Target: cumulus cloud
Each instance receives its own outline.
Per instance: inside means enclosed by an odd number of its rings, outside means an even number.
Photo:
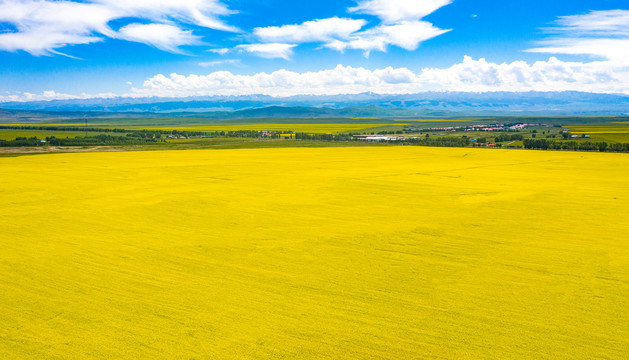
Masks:
[[[563,62],[552,56],[548,61],[538,61],[531,64],[523,61],[517,61],[499,64],[490,62],[484,59],[475,60],[465,55],[463,62],[444,69],[432,68],[424,68],[418,80],[426,87],[450,90],[467,91],[564,91],[569,90],[599,92],[625,92],[629,90],[629,86],[622,80],[627,78],[626,73],[613,71],[606,62],[593,62],[589,63],[575,62]]]
[[[378,91],[384,93],[395,93],[401,91],[409,91],[415,87],[416,75],[406,68],[394,69],[390,67],[373,71],[362,68],[338,65],[333,69],[324,70],[316,72],[305,72],[301,73],[284,70],[280,70],[270,73],[259,73],[252,75],[238,75],[225,71],[220,71],[201,76],[197,75],[184,76],[176,74],[166,76],[159,74],[145,81],[142,89],[134,89],[134,96],[150,96],[154,95],[161,96],[223,95],[237,95],[264,94],[276,96],[288,96],[298,94],[311,94],[315,95],[332,94],[359,93],[369,91]]]
[[[293,44],[275,43],[264,43],[262,44],[245,44],[236,46],[236,50],[242,51],[256,55],[260,57],[267,58],[281,58],[289,61],[293,54],[293,48],[298,45]]]
[[[0,0],[0,21],[14,26],[16,30],[0,34],[0,50],[11,51],[23,50],[34,55],[49,55],[68,45],[86,44],[102,41],[105,37],[126,39],[143,42],[168,51],[179,51],[177,46],[193,44],[195,37],[188,32],[179,28],[174,21],[225,31],[239,31],[235,27],[225,24],[219,17],[233,13],[220,0],[137,0],[133,1],[121,0],[54,1],[50,0]],[[110,27],[110,21],[128,18],[145,20],[150,24],[127,25],[118,32]],[[151,27],[163,35],[162,41],[157,37],[148,35],[149,25],[160,25]]]
[[[538,47],[526,51],[532,52],[558,54],[589,55],[605,59],[619,65],[629,66],[629,10],[612,10],[608,11],[592,11],[588,14],[559,17],[554,26],[545,30],[551,35],[547,39],[540,41]]]
[[[509,63],[495,63],[482,59],[475,60],[466,55],[462,62],[446,68],[425,68],[418,72],[405,68],[387,68],[371,70],[360,67],[338,65],[334,68],[313,72],[295,72],[282,69],[269,73],[263,72],[251,75],[241,75],[226,71],[217,71],[204,75],[159,74],[145,80],[141,88],[132,88],[131,93],[120,95],[127,97],[166,97],[252,95],[290,96],[295,95],[338,95],[370,92],[382,94],[402,94],[429,91],[461,91],[480,92],[503,91],[565,91],[569,90],[608,93],[629,93],[629,72],[611,67],[607,61],[583,63],[579,62],[565,62],[553,57],[548,60],[531,63],[516,61]],[[88,98],[101,96],[84,94],[77,96],[50,92],[42,95],[26,94],[13,94],[0,97],[0,101],[29,101],[45,99]]]
[[[316,42],[328,42],[334,39],[346,39],[353,33],[359,31],[367,22],[362,19],[355,19],[332,17],[334,18],[320,19],[311,21],[307,21],[301,24],[264,27],[255,28],[253,34],[259,39],[264,42],[288,42],[293,43]]]
[[[520,61],[498,64],[482,59],[475,60],[466,56],[462,62],[447,68],[426,68],[418,72],[414,72],[406,68],[395,68],[389,67],[373,70],[357,67],[339,65],[334,68],[315,72],[305,72],[301,73],[281,70],[270,73],[260,73],[252,75],[239,75],[226,71],[219,71],[204,75],[195,75],[185,76],[174,74],[167,76],[159,74],[145,81],[142,88],[136,89],[128,96],[165,96],[170,97],[216,95],[243,95],[262,94],[276,96],[288,96],[301,94],[318,95],[354,94],[368,92],[387,94],[415,93],[429,90],[446,91],[562,91],[569,90],[617,93],[624,92],[629,94],[629,76],[623,72],[614,72],[603,62],[586,63],[576,62],[563,62],[553,57],[548,60],[531,63]]]

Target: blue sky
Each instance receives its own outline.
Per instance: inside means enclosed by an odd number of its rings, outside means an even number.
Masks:
[[[32,0],[0,0],[0,101],[105,96],[163,96],[267,94],[280,96],[298,94],[336,94],[364,92],[398,93],[434,90],[491,91],[568,90],[629,93],[629,5],[626,0],[521,1],[445,0],[365,0],[301,2],[280,0],[255,1],[183,0],[95,0],[73,1]]]

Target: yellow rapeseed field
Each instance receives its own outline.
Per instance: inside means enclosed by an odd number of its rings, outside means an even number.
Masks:
[[[570,133],[579,135],[584,134],[590,135],[592,141],[604,141],[612,143],[629,143],[629,122],[609,122],[609,123],[586,125],[569,125]]]
[[[367,148],[337,148],[161,151],[38,155],[0,159],[0,359],[620,359],[627,359],[629,348],[629,156],[623,154],[403,147],[371,147]]]

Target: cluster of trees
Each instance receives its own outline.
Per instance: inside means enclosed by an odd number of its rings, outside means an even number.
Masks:
[[[29,147],[43,145],[36,137],[29,138],[23,137],[17,137],[16,139],[12,140],[4,140],[0,139],[0,147]]]
[[[447,136],[443,137],[427,137],[424,139],[406,139],[401,143],[408,144],[425,146],[448,147],[463,147],[470,146],[471,143],[469,138],[465,137],[456,137],[454,136],[450,137]]]
[[[108,134],[100,134],[100,135],[89,137],[61,138],[51,137],[47,137],[46,140],[49,145],[56,146],[85,146],[108,145],[124,145],[147,144],[155,143],[159,140],[152,138],[129,137],[106,135]]]
[[[159,135],[179,135],[188,137],[206,135],[206,132],[194,131],[171,130],[151,129],[146,129],[138,130],[132,129],[110,128],[89,127],[69,126],[25,126],[5,125],[1,125],[0,129],[17,130],[29,130],[52,131],[92,132],[107,133],[125,133],[129,136],[139,137],[143,138],[154,137],[159,138]],[[130,135],[128,134],[139,134],[137,135]]]
[[[527,139],[523,141],[525,149],[557,150],[587,151],[614,152],[629,152],[629,143],[615,143],[609,144],[606,142],[593,142],[585,141],[587,142],[568,141],[560,142],[544,139]]]
[[[516,134],[510,135],[506,134],[502,134],[495,137],[495,142],[501,142],[512,141],[523,140],[523,135],[521,134]]]
[[[351,139],[351,136],[348,137],[344,136],[340,136],[329,134],[325,134],[323,133],[319,134],[299,133],[295,133],[295,139],[300,140],[307,140],[330,141],[338,141],[347,140]]]
[[[143,131],[139,131],[131,132],[126,134],[127,137],[137,138],[146,139],[160,139],[162,135],[160,132],[154,132],[150,131],[144,130]]]
[[[109,145],[125,145],[152,144],[158,142],[158,139],[150,138],[132,137],[116,136],[104,134],[101,134],[96,136],[86,137],[65,138],[47,137],[44,142],[36,137],[32,137],[28,138],[24,137],[18,137],[13,140],[0,140],[0,147],[31,147],[48,145],[57,146],[86,146]]]

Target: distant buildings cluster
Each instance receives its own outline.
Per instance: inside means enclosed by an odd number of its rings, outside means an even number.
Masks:
[[[392,141],[403,140],[406,138],[399,136],[401,137],[395,136],[373,135],[353,135],[353,139],[357,140],[374,141]]]
[[[539,126],[539,124],[519,124],[508,126],[507,125],[498,123],[499,124],[480,124],[460,126],[441,127],[429,128],[425,129],[415,128],[405,128],[404,131],[409,132],[436,131],[484,131],[488,132],[499,131],[516,130],[520,130],[526,128],[526,127]]]

